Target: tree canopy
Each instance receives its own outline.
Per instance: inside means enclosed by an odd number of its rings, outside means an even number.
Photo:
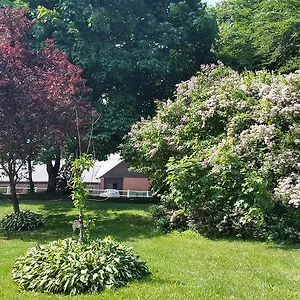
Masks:
[[[240,70],[244,68],[251,69],[261,69],[278,70],[284,72],[289,72],[300,68],[300,59],[299,55],[300,51],[300,2],[296,0],[285,0],[281,1],[273,0],[224,0],[216,6],[214,10],[218,20],[220,33],[220,37],[216,47],[216,51],[219,59],[232,67]]]
[[[18,172],[29,156],[32,160],[36,156],[38,151],[44,147],[58,145],[85,127],[89,121],[88,116],[91,111],[89,104],[84,98],[88,91],[85,85],[85,80],[81,78],[81,69],[69,62],[66,55],[54,47],[53,41],[47,40],[45,47],[38,52],[34,52],[28,49],[29,45],[28,35],[32,22],[25,17],[27,9],[11,9],[7,7],[0,10],[0,111],[1,115],[0,122],[1,129],[0,134],[0,162],[3,169],[9,177],[14,203],[15,212],[19,210],[16,197],[15,184],[19,176]]]
[[[50,1],[44,0],[29,0],[25,1],[30,7],[34,17],[37,21],[34,26],[32,35],[36,42],[35,46],[38,50],[44,43],[45,38],[53,38],[58,48],[68,54],[71,61],[81,67],[84,71],[83,76],[87,79],[87,83],[93,90],[92,103],[101,116],[94,130],[94,140],[98,157],[113,151],[121,142],[123,136],[134,122],[141,116],[153,115],[155,108],[155,100],[170,96],[176,83],[191,76],[198,68],[201,63],[212,61],[211,47],[217,32],[216,23],[213,17],[207,10],[205,4],[198,0],[170,1],[129,0],[125,1],[61,0]]]

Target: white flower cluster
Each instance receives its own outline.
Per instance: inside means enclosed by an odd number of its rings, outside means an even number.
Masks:
[[[290,176],[286,177],[279,181],[278,185],[275,189],[275,194],[278,198],[282,199],[288,203],[289,204],[294,206],[298,208],[300,205],[300,176],[296,174],[292,173]]]
[[[264,155],[264,169],[271,170],[276,174],[280,176],[282,176],[282,174],[289,174],[290,172],[294,172],[300,170],[300,152],[296,150],[295,150],[286,149],[281,152],[277,154],[275,153],[269,152]]]
[[[271,148],[275,145],[274,140],[274,139],[276,135],[276,128],[274,124],[269,125],[265,125],[259,124],[261,125],[254,124],[256,125],[253,125],[248,129],[242,131],[239,136],[239,143],[234,147],[234,151],[238,154],[240,154],[244,152],[252,152],[256,146],[265,146],[269,148]]]

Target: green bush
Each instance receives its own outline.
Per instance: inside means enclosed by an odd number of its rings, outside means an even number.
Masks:
[[[86,293],[99,293],[105,288],[116,288],[127,285],[131,281],[141,278],[150,273],[148,268],[145,263],[140,260],[137,255],[123,245],[114,241],[110,237],[104,238],[106,239],[93,241],[88,244],[69,239],[54,241],[45,246],[37,246],[29,249],[26,255],[17,259],[14,267],[12,273],[13,280],[23,289],[39,292],[45,292],[67,294],[72,295]]]
[[[153,118],[141,120],[133,126],[123,150],[124,156],[136,172],[141,172],[151,179],[153,190],[158,192],[166,203],[173,202],[190,215],[190,222],[202,232],[224,235],[239,235],[253,236],[253,232],[261,232],[262,228],[269,228],[266,218],[276,203],[289,206],[296,211],[300,209],[300,97],[300,71],[283,75],[264,71],[239,73],[221,64],[202,65],[200,72],[189,80],[178,84],[173,99],[158,103],[157,115]],[[284,214],[281,218],[288,218],[288,214]],[[289,224],[286,220],[280,224]]]
[[[152,216],[154,222],[153,223],[154,227],[159,230],[164,231],[166,232],[170,230],[170,219],[167,208],[162,205],[151,205],[150,208],[150,212]]]
[[[261,234],[263,231],[263,227],[258,226],[255,222],[249,220],[246,222],[242,222],[243,218],[247,215],[247,210],[242,208],[234,207],[215,201],[211,201],[194,207],[192,210],[188,211],[188,226],[193,229],[202,234],[209,237],[228,237],[232,236],[242,238],[260,238]]]
[[[151,214],[153,218],[157,218],[161,217],[165,215],[165,207],[162,205],[151,205],[149,209]]]
[[[177,229],[181,230],[187,228],[187,216],[184,211],[184,210],[176,208],[176,205],[170,205],[170,202],[167,206],[166,202],[164,205],[154,205],[150,206],[150,212],[154,221],[154,226],[155,228],[166,232],[172,230]]]
[[[266,236],[269,240],[278,241],[289,241],[295,243],[300,243],[300,212],[298,208],[288,205],[284,205],[278,202],[267,214],[265,217]]]
[[[28,210],[24,210],[17,213],[14,212],[10,214],[5,216],[0,222],[0,229],[2,230],[11,231],[32,230],[33,230],[43,225],[43,222],[39,215],[35,214],[35,213]]]
[[[180,230],[188,228],[187,227],[187,217],[184,211],[185,210],[179,209],[173,212],[170,218],[170,225],[171,229],[180,229]]]

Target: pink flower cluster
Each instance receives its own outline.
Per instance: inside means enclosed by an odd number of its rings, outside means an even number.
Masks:
[[[300,176],[296,174],[292,173],[291,175],[280,180],[277,187],[275,189],[275,194],[278,198],[282,199],[288,203],[289,204],[294,206],[298,208],[300,205]]]

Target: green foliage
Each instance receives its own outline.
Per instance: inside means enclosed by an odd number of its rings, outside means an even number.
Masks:
[[[150,212],[154,221],[154,223],[153,224],[156,229],[166,232],[170,230],[170,222],[169,218],[167,214],[166,208],[162,205],[154,205],[150,206]]]
[[[84,171],[89,170],[93,165],[93,161],[90,155],[84,154],[77,158],[72,162],[71,173],[72,171],[72,178],[70,183],[72,187],[71,197],[73,201],[74,205],[79,211],[79,217],[78,221],[75,221],[73,225],[73,230],[79,229],[79,241],[83,242],[87,242],[90,236],[90,231],[93,226],[93,221],[90,220],[86,222],[84,219],[84,213],[85,211],[89,193],[87,185],[84,183],[82,175]]]
[[[33,230],[43,225],[43,222],[39,215],[35,213],[28,210],[24,210],[16,213],[14,212],[5,216],[0,222],[0,228],[1,230],[12,231]]]
[[[120,143],[132,124],[141,116],[153,115],[155,108],[155,100],[171,95],[175,84],[179,81],[188,78],[193,74],[200,63],[208,62],[213,59],[210,49],[217,34],[217,28],[215,19],[202,2],[197,0],[156,1],[142,0],[125,1],[119,0],[114,1],[70,0],[26,0],[31,10],[32,17],[36,19],[32,35],[33,39],[32,44],[35,48],[39,49],[46,38],[53,38],[58,48],[67,53],[71,61],[82,68],[88,85],[93,89],[92,102],[101,117],[93,129],[93,138],[96,145],[96,152],[98,157],[113,152]]]
[[[276,69],[286,73],[300,68],[300,60],[298,55],[300,48],[300,39],[299,30],[300,26],[299,17],[300,6],[299,1],[285,0],[281,1],[271,0],[256,0],[252,1],[242,0],[224,0],[216,6],[215,11],[219,23],[220,37],[216,46],[216,51],[218,58],[226,64],[241,70],[245,68],[250,69],[259,69],[266,68],[272,70]]]
[[[277,203],[268,213],[265,217],[265,235],[268,240],[277,241],[284,241],[296,243],[300,243],[300,216],[299,209],[289,205],[285,205],[281,203]]]
[[[23,289],[39,292],[46,292],[72,295],[86,293],[97,293],[102,292],[104,288],[118,288],[125,285],[134,280],[139,279],[150,273],[145,263],[140,260],[137,255],[123,245],[114,241],[109,237],[102,240],[98,240],[94,241],[89,244],[83,244],[70,239],[54,241],[45,246],[37,246],[28,250],[27,254],[23,257],[18,258],[12,271],[13,280]]]
[[[178,84],[174,99],[159,103],[157,114],[154,118],[141,121],[133,126],[124,149],[124,156],[136,171],[142,172],[152,180],[153,189],[159,192],[167,205],[173,202],[187,213],[191,224],[200,231],[220,235],[258,236],[268,226],[265,218],[277,202],[289,206],[300,207],[300,175],[299,170],[300,148],[298,124],[300,120],[299,115],[300,76],[298,71],[287,75],[277,75],[266,71],[238,73],[220,63],[219,65],[203,65],[200,72],[189,80]]]
[[[172,215],[170,217],[170,225],[171,229],[186,229],[187,227],[187,217],[184,211],[185,210],[179,209],[175,211],[174,211]]]
[[[165,203],[165,205],[154,205],[150,206],[150,212],[154,221],[154,226],[155,228],[165,232],[176,229],[182,230],[187,228],[187,216],[184,211],[185,210],[179,209],[173,209]]]

